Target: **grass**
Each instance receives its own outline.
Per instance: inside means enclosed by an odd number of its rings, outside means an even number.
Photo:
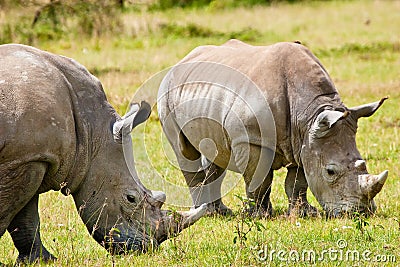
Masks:
[[[340,250],[338,242],[346,241],[347,246],[342,249],[342,253],[355,250],[360,253],[370,251],[372,256],[380,255],[387,256],[386,266],[397,266],[400,259],[400,219],[399,144],[400,114],[398,110],[400,98],[400,49],[398,27],[400,23],[400,3],[395,1],[334,1],[271,5],[267,7],[239,8],[171,9],[164,11],[131,11],[123,13],[121,20],[124,26],[123,34],[89,38],[68,34],[60,40],[33,41],[34,46],[74,58],[83,64],[101,79],[111,104],[122,114],[139,86],[154,74],[174,64],[196,46],[206,44],[221,44],[235,34],[241,34],[252,44],[262,45],[282,41],[300,40],[316,54],[330,73],[345,103],[350,106],[376,101],[387,94],[391,97],[373,117],[360,120],[357,139],[358,147],[368,166],[370,173],[376,173],[389,169],[389,177],[386,185],[376,199],[378,210],[376,215],[366,220],[368,226],[349,218],[330,220],[319,218],[305,219],[284,217],[288,204],[283,189],[285,170],[277,171],[272,190],[272,201],[278,216],[268,220],[258,220],[266,228],[261,231],[250,230],[244,245],[233,241],[240,216],[234,216],[229,218],[209,217],[204,218],[177,237],[163,243],[160,249],[143,255],[134,254],[112,257],[92,239],[78,216],[71,197],[65,197],[56,191],[43,194],[40,199],[41,232],[44,244],[59,260],[50,265],[61,266],[248,266],[268,265],[277,266],[294,263],[280,261],[276,252],[281,250],[296,260],[296,252],[312,250],[320,255],[325,250],[333,249]],[[183,185],[183,178],[180,171],[170,165],[164,156],[160,126],[154,114],[148,123],[135,131],[135,153],[138,169],[146,185],[155,174],[153,168],[169,180]],[[244,195],[243,182],[237,174],[229,173],[227,179],[239,182],[237,186],[224,197],[224,201],[236,212],[241,211],[241,201],[234,195]],[[326,253],[324,260],[317,260],[313,263],[318,266],[354,265],[359,266],[381,266],[385,263],[374,261],[345,261],[345,255],[341,260]],[[6,233],[0,240],[0,262],[13,265],[18,253]],[[1,16],[0,25],[12,22],[18,9]],[[146,139],[146,152],[136,136],[144,131]],[[391,254],[396,257],[397,263],[389,263]],[[309,198],[313,205],[319,206],[310,193]],[[308,261],[298,261],[299,266],[310,265]],[[271,262],[268,255],[275,249]],[[165,29],[174,29],[173,34],[169,34]]]

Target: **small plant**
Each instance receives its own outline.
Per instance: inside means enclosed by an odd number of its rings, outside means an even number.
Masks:
[[[233,243],[235,244],[239,243],[240,247],[244,247],[247,240],[247,236],[254,228],[260,233],[265,227],[262,223],[253,218],[249,217],[249,212],[248,214],[249,207],[251,208],[255,206],[255,202],[254,201],[239,195],[235,195],[241,202],[241,207],[238,214],[237,218],[237,222],[235,226],[235,232],[234,230],[235,235],[233,239]]]
[[[113,252],[112,249],[113,246],[112,245],[114,241],[114,236],[119,237],[120,237],[120,230],[118,228],[114,227],[110,229],[108,236],[105,236],[105,240],[104,241],[109,244],[109,252]],[[112,266],[115,266],[115,257],[114,253],[110,253],[111,255],[112,262]]]
[[[369,223],[366,217],[358,212],[354,212],[354,217],[353,221],[357,230],[361,232],[362,235],[366,234],[366,239],[369,241],[373,241],[373,239],[366,227],[370,224]]]
[[[170,247],[171,251],[170,250],[170,255],[178,260],[182,260],[185,256],[186,252],[187,251],[181,247],[180,241],[178,237],[179,235],[179,231],[173,231],[169,233],[168,234],[168,242],[170,243]],[[181,219],[181,217],[177,211],[174,207],[170,207],[169,214],[167,215],[173,215],[171,216],[175,219],[173,221],[178,223]],[[180,223],[176,224],[180,226]]]

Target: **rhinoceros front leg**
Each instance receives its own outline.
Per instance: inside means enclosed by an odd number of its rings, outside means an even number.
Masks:
[[[299,216],[303,217],[308,216],[316,216],[318,213],[317,209],[309,204],[306,195],[308,186],[303,169],[304,168],[298,167],[287,168],[287,174],[285,182],[285,191],[289,201],[288,215],[292,215],[292,214],[297,212]]]
[[[48,252],[46,248],[42,244],[40,236],[40,224],[38,210],[38,199],[39,197],[37,193],[20,212],[16,215],[7,229],[8,230],[19,253],[17,261],[20,262],[27,262],[32,263],[40,259],[46,262],[50,260],[55,260],[56,258]]]
[[[271,167],[274,156],[274,151],[270,149],[256,145],[245,143],[241,143],[233,147],[234,156],[236,165],[243,175],[246,186],[246,194],[249,199],[254,200],[254,205],[250,205],[249,213],[253,216],[270,217],[274,214],[270,198],[271,188],[273,177],[273,171]]]
[[[273,177],[273,170],[270,170],[260,186],[253,192],[249,192],[250,183],[248,178],[244,177],[246,185],[246,194],[248,198],[254,200],[254,205],[251,205],[249,209],[250,216],[259,217],[272,217],[274,213],[270,199],[271,189]]]

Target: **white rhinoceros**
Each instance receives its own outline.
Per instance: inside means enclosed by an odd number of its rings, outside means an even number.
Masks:
[[[28,46],[11,44],[0,46],[0,237],[8,230],[19,253],[18,260],[31,262],[40,258],[47,260],[54,258],[42,244],[39,229],[38,200],[41,193],[51,190],[59,190],[66,195],[71,194],[82,219],[94,239],[112,253],[123,253],[130,250],[144,251],[151,246],[156,246],[172,234],[177,233],[193,223],[205,213],[205,206],[193,211],[173,214],[161,209],[165,199],[165,193],[151,191],[145,188],[129,168],[134,166],[129,133],[134,127],[147,119],[151,111],[150,106],[144,102],[140,105],[133,105],[129,113],[121,119],[108,102],[100,82],[81,65],[71,59],[48,53]],[[131,155],[132,162],[124,158],[124,149]]]
[[[231,212],[221,201],[221,181],[227,169],[243,174],[248,197],[256,202],[256,211],[266,215],[272,215],[270,196],[273,171],[283,167],[287,168],[285,189],[289,202],[289,213],[296,205],[302,215],[315,214],[317,210],[307,202],[306,192],[309,188],[328,215],[337,216],[344,212],[365,211],[373,212],[376,208],[373,198],[381,189],[387,178],[387,170],[378,175],[369,175],[365,163],[356,147],[357,122],[359,118],[371,116],[381,105],[386,98],[380,101],[348,109],[341,101],[332,80],[318,59],[305,47],[298,43],[279,43],[269,46],[252,46],[237,40],[231,40],[220,46],[202,46],[195,49],[169,71],[161,83],[158,96],[158,110],[163,129],[175,153],[191,193],[194,207],[206,202],[210,212]]]

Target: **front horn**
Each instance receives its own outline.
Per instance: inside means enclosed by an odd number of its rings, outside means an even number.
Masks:
[[[158,226],[159,226],[155,235],[156,240],[160,243],[167,239],[177,235],[184,229],[195,223],[197,221],[203,216],[205,215],[207,208],[207,204],[202,204],[201,206],[195,209],[191,209],[190,211],[180,211],[178,212],[174,211],[170,212],[166,212],[163,217]]]
[[[361,189],[362,193],[364,194],[371,200],[380,192],[383,187],[383,186],[387,179],[388,175],[388,171],[386,170],[381,173],[381,174],[377,175],[373,175],[367,174],[363,175],[359,175],[359,182]]]

